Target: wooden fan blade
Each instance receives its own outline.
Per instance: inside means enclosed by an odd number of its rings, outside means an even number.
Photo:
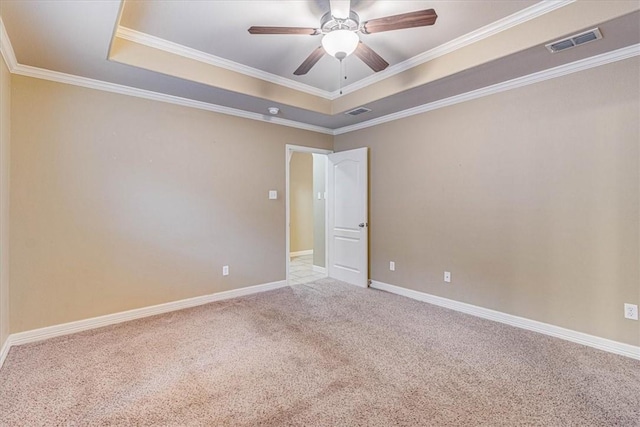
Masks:
[[[366,21],[362,26],[362,32],[368,34],[407,28],[426,26],[433,25],[436,21],[437,15],[434,9],[424,10],[402,14]]]
[[[320,46],[312,52],[294,72],[294,75],[304,75],[322,58],[325,53],[324,48]]]
[[[248,29],[248,32],[251,34],[278,35],[317,35],[321,34],[321,30],[314,28],[292,27],[277,27],[257,26],[253,26]]]
[[[355,51],[354,54],[373,70],[375,72],[383,70],[390,65],[379,55],[372,49],[366,45],[362,42],[359,42],[358,46]]]

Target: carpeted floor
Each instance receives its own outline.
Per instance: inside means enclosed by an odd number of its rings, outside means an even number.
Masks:
[[[0,372],[0,425],[98,425],[379,426],[446,426],[451,425],[640,426],[640,362],[379,291],[365,290],[326,279],[307,285],[299,285],[13,348]]]

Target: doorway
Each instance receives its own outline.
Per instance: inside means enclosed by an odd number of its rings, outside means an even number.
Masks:
[[[287,222],[286,253],[287,258],[286,269],[287,282],[292,285],[306,283],[327,277],[327,195],[326,191],[327,179],[327,162],[326,155],[332,151],[299,146],[287,145],[286,210]]]
[[[328,150],[300,146],[286,145],[286,279],[288,284],[301,284],[327,277],[358,286],[368,288],[368,148],[364,147],[335,153]],[[308,229],[316,229],[316,235],[297,229],[298,221],[306,223]],[[300,215],[298,203],[294,192],[302,194],[303,210],[308,213]],[[297,182],[299,165],[307,181],[306,187]],[[306,169],[299,164],[307,164]]]

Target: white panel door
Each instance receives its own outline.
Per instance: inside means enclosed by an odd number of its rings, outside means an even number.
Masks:
[[[359,286],[368,287],[368,147],[328,154],[328,216],[329,244],[328,275],[333,278]]]

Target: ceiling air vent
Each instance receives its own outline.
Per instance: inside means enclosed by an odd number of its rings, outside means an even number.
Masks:
[[[353,116],[361,115],[360,114],[372,111],[371,109],[364,107],[358,107],[358,108],[345,112],[345,114]]]
[[[602,35],[599,29],[600,28],[596,28],[582,33],[580,33],[567,38],[550,43],[544,46],[552,53],[554,53],[580,45],[596,40],[601,39]]]

